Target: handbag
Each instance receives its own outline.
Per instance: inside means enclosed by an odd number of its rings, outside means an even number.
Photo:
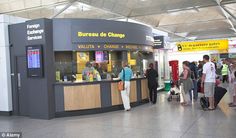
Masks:
[[[124,90],[125,88],[125,83],[126,82],[122,81],[122,80],[118,82],[118,91],[120,91],[120,92]],[[125,70],[123,68],[123,80],[125,79]]]

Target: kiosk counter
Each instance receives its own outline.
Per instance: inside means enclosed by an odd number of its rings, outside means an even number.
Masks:
[[[154,62],[153,53],[153,36],[151,28],[143,25],[132,23],[106,20],[92,19],[36,19],[27,21],[24,23],[9,25],[9,35],[11,47],[11,65],[12,79],[13,103],[13,115],[17,115],[28,116],[32,118],[49,119],[56,117],[87,114],[123,109],[120,93],[117,90],[117,86],[118,80],[114,80],[122,69],[121,64],[122,61],[127,61],[133,71],[135,77],[131,82],[131,91],[130,96],[133,107],[148,101],[148,92],[146,79],[142,78],[149,62]],[[83,71],[86,67],[87,62],[100,65],[97,70],[100,74],[101,80],[96,81],[87,77],[84,82]]]
[[[55,86],[55,92],[56,114],[57,117],[63,116],[80,115],[87,114],[104,112],[118,110],[123,109],[121,95],[117,88],[118,82],[120,80],[102,80],[104,81],[86,82],[61,82],[55,83],[54,88]],[[148,93],[147,80],[144,78],[133,78],[131,82],[130,101],[132,106],[136,106],[148,102]]]

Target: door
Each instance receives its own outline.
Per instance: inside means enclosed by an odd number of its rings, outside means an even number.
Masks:
[[[28,116],[29,114],[29,95],[27,87],[27,76],[26,61],[26,57],[24,56],[17,56],[16,59],[16,79],[18,80],[14,81],[18,83],[16,84],[17,88],[18,102],[18,114],[24,116]]]

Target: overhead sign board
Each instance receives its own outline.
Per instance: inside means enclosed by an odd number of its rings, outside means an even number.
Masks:
[[[164,36],[154,36],[154,47],[152,48],[156,49],[159,49],[164,48]]]
[[[62,51],[77,50],[78,46],[83,44],[88,45],[92,44],[93,45],[100,45],[107,44],[114,45],[118,44],[119,45],[136,45],[142,47],[138,49],[143,49],[142,46],[153,46],[153,42],[154,42],[152,30],[150,27],[143,25],[127,22],[113,21],[109,20],[91,19],[53,19],[53,29],[54,51]],[[85,48],[81,48],[82,46],[78,48],[85,50]],[[98,52],[103,50],[98,48]],[[103,46],[100,46],[100,48],[103,48]],[[107,49],[107,45],[104,48]],[[91,49],[86,49],[89,50]]]
[[[116,43],[125,44],[130,44],[149,45],[153,45],[153,40],[149,39],[149,37],[153,38],[152,29],[149,27],[142,25],[132,23],[120,22],[116,21],[98,20],[91,20],[89,19],[85,20],[80,19],[82,20],[77,19],[79,20],[70,20],[71,22],[71,37],[72,43],[108,43],[112,44]]]
[[[202,41],[192,42],[193,41],[189,42],[181,42],[176,44],[177,48],[179,52],[188,52],[201,51],[218,50],[227,50],[229,46],[228,47],[229,43],[228,45],[228,40],[210,40],[206,41]]]

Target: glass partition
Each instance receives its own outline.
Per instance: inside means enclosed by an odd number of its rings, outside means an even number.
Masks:
[[[147,68],[148,62],[152,61],[153,57],[152,53],[148,53],[136,51],[132,52],[116,51],[88,51],[84,52],[80,51],[65,51],[61,52],[55,52],[56,79],[58,81],[80,81],[85,80],[89,81],[100,80],[106,79],[117,78],[119,74],[122,69],[122,61],[128,60],[127,61],[134,73],[137,77],[142,75],[145,71]]]

